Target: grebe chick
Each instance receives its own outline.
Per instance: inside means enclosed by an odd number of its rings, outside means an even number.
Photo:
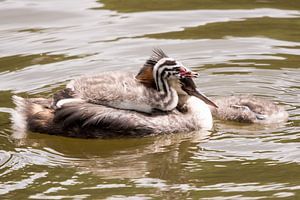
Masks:
[[[84,102],[116,108],[128,110],[133,110],[146,113],[151,113],[156,110],[165,111],[170,111],[177,107],[178,101],[178,95],[177,91],[180,86],[180,81],[179,79],[187,77],[196,77],[197,73],[191,71],[185,67],[179,62],[172,58],[167,57],[161,50],[154,50],[153,54],[147,62],[147,65],[151,64],[151,70],[141,70],[138,76],[132,73],[120,72],[108,72],[90,76],[84,76],[70,82],[65,90],[61,91],[54,95],[54,107],[60,108],[63,105],[67,103],[78,102]],[[142,77],[146,77],[153,80],[155,87],[146,87],[138,77]]]
[[[211,98],[218,106],[218,108],[210,107],[213,117],[221,120],[238,121],[236,122],[253,123],[266,124],[279,123],[284,122],[288,120],[288,114],[284,107],[273,102],[269,100],[249,95],[242,95],[238,96],[216,97]]]

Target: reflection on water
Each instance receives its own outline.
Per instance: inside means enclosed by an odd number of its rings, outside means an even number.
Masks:
[[[124,1],[104,0],[100,2],[89,0],[77,2],[70,0],[35,1],[31,0],[17,1],[0,1],[0,194],[2,199],[127,199],[251,199],[300,198],[299,158],[300,118],[299,86],[300,82],[299,60],[300,52],[299,46],[300,4],[296,1],[234,1],[203,0],[171,1],[140,1],[132,0]],[[11,96],[16,93],[23,96],[46,96],[63,87],[68,80],[83,74],[89,74],[115,70],[136,71],[149,55],[153,47],[161,47],[171,56],[178,59],[201,74],[196,83],[207,95],[218,96],[249,93],[267,98],[285,105],[290,115],[288,123],[274,126],[250,125],[215,121],[214,131],[207,133],[185,133],[145,138],[98,140],[86,140],[31,133],[24,140],[10,140],[11,131],[9,117],[13,107]]]

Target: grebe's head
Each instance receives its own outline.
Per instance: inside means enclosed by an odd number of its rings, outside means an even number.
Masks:
[[[198,74],[192,71],[186,67],[181,63],[172,58],[168,57],[161,49],[155,49],[154,48],[153,53],[149,59],[146,62],[137,75],[136,78],[138,81],[149,87],[159,89],[159,82],[162,80],[178,80],[184,78],[193,78],[198,76]]]
[[[181,63],[172,58],[167,57],[161,59],[154,65],[153,70],[153,76],[156,81],[160,75],[161,77],[162,75],[162,79],[175,79],[190,78],[194,78],[198,76],[198,73],[192,71],[186,67]]]
[[[175,80],[172,85],[178,93],[182,95],[193,96],[197,97],[203,101],[207,104],[217,108],[218,106],[202,93],[198,90],[192,78],[198,77],[198,74],[190,70],[182,64],[174,59],[169,57],[160,49],[154,49],[151,56],[146,62],[139,72],[136,77],[137,80],[146,86],[156,89],[159,89],[157,84],[158,83],[156,76],[165,76],[164,78],[168,80]]]

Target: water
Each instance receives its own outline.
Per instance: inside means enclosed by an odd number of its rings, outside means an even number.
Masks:
[[[1,0],[0,5],[0,199],[182,199],[300,199],[300,100],[300,10],[300,2],[295,0],[245,1],[192,1],[149,1],[134,0],[120,1],[110,0],[96,1],[46,0],[42,1],[30,0]],[[209,96],[218,96],[249,93],[273,100],[285,105],[290,115],[289,120],[286,124],[267,126],[246,125],[217,121],[211,133],[184,133],[144,138],[93,140],[77,139],[31,133],[21,144],[10,139],[11,133],[9,115],[13,106],[10,98],[14,93],[26,97],[47,96],[61,88],[71,79],[80,75],[119,70],[136,71],[150,54],[153,47],[161,47],[169,54],[200,73],[200,77],[196,80],[199,88]]]

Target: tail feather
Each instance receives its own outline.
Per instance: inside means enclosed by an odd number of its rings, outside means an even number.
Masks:
[[[27,116],[26,112],[27,108],[27,103],[25,99],[21,97],[14,95],[12,98],[13,102],[16,106],[11,115],[12,127],[13,132],[12,137],[16,139],[26,138],[27,124]]]
[[[54,113],[53,115],[53,110],[51,106],[52,101],[50,99],[40,98],[31,98],[25,99],[21,97],[15,95],[11,98],[16,106],[13,112],[11,117],[13,134],[12,135],[13,139],[18,139],[25,138],[27,134],[27,130],[38,132],[47,132],[51,133],[52,129],[54,132],[58,126],[54,126],[53,121]]]

